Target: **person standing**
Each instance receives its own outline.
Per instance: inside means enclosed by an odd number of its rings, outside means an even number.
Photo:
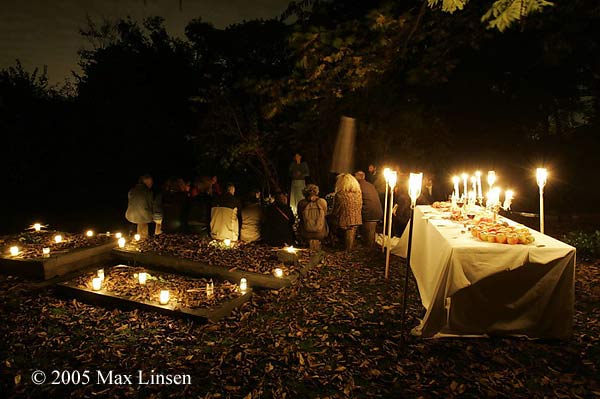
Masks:
[[[363,224],[362,225],[362,234],[364,238],[366,246],[370,248],[374,245],[375,239],[376,225],[383,217],[383,210],[378,192],[374,185],[365,179],[365,173],[362,171],[356,171],[355,177],[359,183],[362,195],[362,204],[361,215]]]
[[[294,214],[297,215],[297,205],[303,198],[302,192],[306,185],[305,180],[310,174],[309,168],[307,163],[302,161],[302,155],[297,152],[294,156],[294,160],[289,167],[289,175],[292,180],[290,192],[290,206]]]
[[[362,223],[361,208],[362,210],[362,196],[360,186],[357,180],[350,174],[344,173],[337,176],[334,201],[332,212],[330,218],[333,226],[340,232],[345,232],[345,238],[346,250],[349,251],[353,249],[356,230]]]
[[[156,234],[160,233],[162,221],[162,214],[160,210],[160,206],[155,199],[152,191],[153,179],[151,175],[145,174],[138,179],[138,183],[128,192],[128,205],[125,216],[128,221],[137,225],[137,232],[143,238],[148,237],[148,223],[156,222]]]

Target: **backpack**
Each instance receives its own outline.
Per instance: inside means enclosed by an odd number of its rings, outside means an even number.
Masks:
[[[304,230],[308,233],[321,233],[325,228],[325,210],[320,207],[316,201],[310,201],[306,206],[302,213],[303,219],[303,224]]]

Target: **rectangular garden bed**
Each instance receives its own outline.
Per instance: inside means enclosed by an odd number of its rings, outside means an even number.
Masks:
[[[272,273],[267,274],[244,270],[237,267],[228,268],[224,266],[212,265],[205,262],[182,258],[174,255],[151,252],[143,252],[130,248],[115,248],[113,252],[114,257],[119,261],[135,265],[140,264],[148,265],[161,270],[194,276],[206,276],[226,280],[238,281],[242,278],[246,278],[250,286],[271,289],[278,289],[289,286],[295,283],[299,276],[304,274],[309,270],[319,264],[322,258],[322,252],[317,252],[309,256],[308,262],[297,263],[294,269],[290,270],[284,265],[273,264],[273,271],[276,267],[282,270],[282,277],[277,277]]]
[[[280,248],[275,248],[259,243],[232,242],[213,240],[194,235],[174,234],[164,234],[139,241],[129,242],[125,248],[114,250],[116,258],[128,262],[141,262],[165,269],[193,275],[207,275],[226,279],[231,278],[236,280],[243,277],[247,278],[252,286],[273,289],[278,289],[293,284],[297,278],[309,269],[320,262],[322,253],[312,253],[307,250],[294,250],[295,261],[291,262],[290,255]]]
[[[69,281],[59,283],[55,286],[59,294],[91,304],[126,310],[137,309],[156,312],[170,316],[188,318],[203,321],[217,321],[229,315],[233,310],[249,300],[252,294],[251,288],[241,291],[238,285],[227,281],[215,281],[204,278],[195,278],[160,272],[145,268],[120,265],[104,268],[104,279],[100,290],[94,290],[92,286],[92,279],[98,276],[97,270],[85,273]],[[165,304],[159,304],[161,290],[169,290],[169,302]],[[145,273],[147,278],[144,284],[140,284],[139,273]]]
[[[112,249],[116,246],[115,242],[111,241],[96,246],[71,249],[52,252],[47,257],[37,256],[28,257],[18,256],[4,256],[0,257],[0,273],[35,279],[45,280],[71,273],[73,272],[110,259]]]

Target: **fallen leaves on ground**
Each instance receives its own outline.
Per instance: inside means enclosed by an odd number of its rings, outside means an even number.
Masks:
[[[75,234],[50,230],[44,230],[39,232],[29,231],[14,235],[9,235],[0,237],[0,248],[2,251],[2,255],[15,259],[30,259],[43,257],[43,248],[50,248],[51,255],[59,255],[77,249],[93,247],[105,244],[113,240],[116,246],[116,238],[105,233],[97,234],[89,237],[84,234]],[[14,257],[8,255],[9,246],[18,246],[20,252],[18,256]],[[62,241],[58,243],[54,240],[56,235],[62,236]]]
[[[533,340],[510,338],[424,340],[410,335],[403,346],[400,340],[401,311],[404,264],[393,258],[390,281],[383,279],[383,258],[378,251],[366,252],[360,250],[351,255],[329,251],[321,265],[310,271],[293,286],[282,290],[260,292],[230,317],[216,324],[200,324],[145,312],[110,310],[56,298],[52,289],[33,290],[27,281],[12,277],[0,277],[1,346],[0,389],[5,397],[191,397],[214,398],[335,398],[422,397],[592,397],[600,392],[599,374],[600,342],[599,308],[600,263],[581,264],[577,266],[575,335],[568,341]],[[31,372],[40,369],[48,373],[52,370],[93,370],[134,373],[138,370],[191,375],[191,386],[133,386],[31,384]],[[411,279],[407,324],[412,327],[423,314],[415,284]]]

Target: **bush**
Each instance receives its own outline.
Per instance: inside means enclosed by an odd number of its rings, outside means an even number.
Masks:
[[[577,256],[582,259],[586,259],[588,260],[600,258],[600,231],[595,231],[594,233],[590,233],[579,231],[575,232],[570,232],[564,236],[564,241],[569,244],[577,248]]]

